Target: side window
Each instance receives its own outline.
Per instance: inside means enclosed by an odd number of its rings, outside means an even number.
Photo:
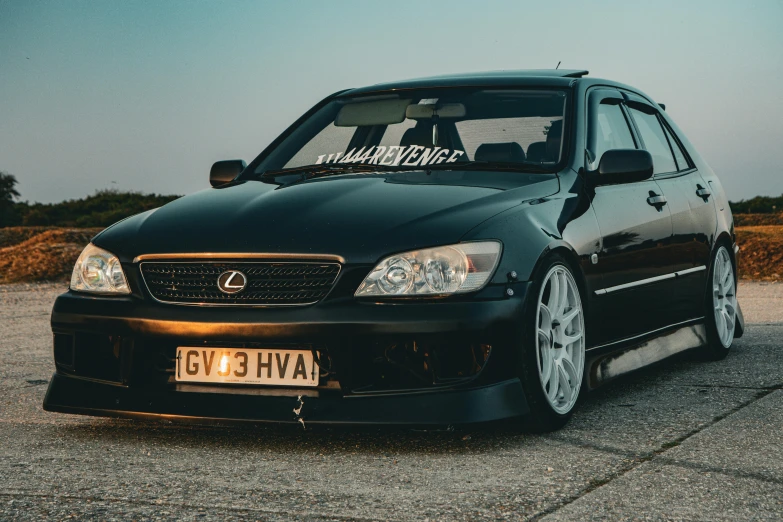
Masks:
[[[653,159],[653,175],[661,173],[676,172],[678,169],[668,143],[656,114],[648,114],[634,108],[629,108],[638,129],[645,148],[651,155]]]
[[[671,132],[665,124],[664,126],[664,130],[668,139],[674,154],[678,169],[678,171],[688,170],[690,167],[689,163],[681,147],[677,141],[673,136]]]
[[[598,106],[592,123],[595,140],[593,147],[594,156],[593,161],[592,168],[597,168],[603,153],[608,150],[617,149],[634,149],[636,146],[627,122],[620,105],[603,103]]]

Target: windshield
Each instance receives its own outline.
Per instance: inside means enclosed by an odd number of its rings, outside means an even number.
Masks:
[[[289,169],[324,168],[334,169],[367,166],[400,169],[447,169],[474,164],[504,165],[515,170],[537,172],[554,170],[562,155],[562,137],[567,95],[565,90],[434,89],[405,91],[401,93],[333,99],[300,125],[252,169],[255,174]]]

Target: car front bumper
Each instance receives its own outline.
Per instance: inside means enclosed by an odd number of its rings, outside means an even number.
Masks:
[[[517,417],[529,412],[522,386],[516,375],[518,320],[524,307],[527,283],[513,283],[514,296],[499,292],[486,299],[394,303],[367,303],[348,298],[306,307],[276,308],[203,307],[163,305],[138,296],[104,298],[69,292],[57,298],[52,314],[57,369],[44,400],[45,411],[116,417],[132,417],[229,422],[295,422],[313,423],[434,425],[474,423]],[[414,339],[444,343],[473,341],[493,345],[490,355],[476,375],[458,382],[428,387],[359,392],[342,386],[335,389],[185,384],[170,379],[153,385],[141,377],[152,354],[151,347],[222,343],[252,343],[263,346],[277,344],[319,346],[351,345],[353,351],[387,339]],[[76,363],[63,363],[63,356],[58,354],[58,340],[68,339],[74,351]],[[91,344],[93,339],[110,339],[104,348]]]

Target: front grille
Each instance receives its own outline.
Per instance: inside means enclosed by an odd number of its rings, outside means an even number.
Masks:
[[[181,304],[200,304],[266,306],[303,305],[316,303],[326,296],[332,287],[340,271],[340,265],[336,263],[301,262],[145,262],[141,263],[141,273],[150,292],[159,301]],[[247,277],[245,289],[229,295],[218,288],[218,277],[228,271],[239,271]]]

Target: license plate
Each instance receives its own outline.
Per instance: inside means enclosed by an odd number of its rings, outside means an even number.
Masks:
[[[310,387],[318,386],[319,378],[319,368],[311,351],[307,350],[225,348],[178,347],[177,351],[175,380],[179,382],[258,384],[260,385]]]

